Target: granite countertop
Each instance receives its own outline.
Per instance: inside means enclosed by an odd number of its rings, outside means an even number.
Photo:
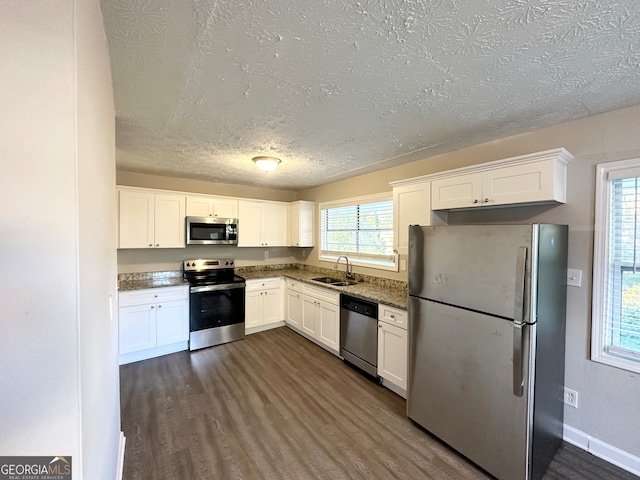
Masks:
[[[327,276],[342,279],[345,273],[326,269],[311,269],[296,268],[284,264],[281,268],[240,267],[236,268],[236,274],[248,280],[278,277],[284,277],[303,282],[322,288],[348,294],[368,300],[401,309],[406,311],[408,300],[406,282],[397,281],[378,277],[364,276],[356,274],[357,284],[341,287],[311,280],[318,277]],[[124,291],[190,285],[183,278],[182,271],[166,271],[123,274],[119,274],[118,291]]]
[[[118,287],[119,291],[137,290],[154,288],[158,288],[178,286],[187,286],[190,284],[184,279],[181,271],[170,271],[166,272],[151,272],[124,274],[119,274]]]
[[[237,271],[237,274],[248,280],[277,277],[281,276],[313,285],[319,287],[328,289],[362,298],[368,300],[404,310],[407,310],[408,296],[406,288],[400,287],[396,284],[404,282],[383,281],[386,279],[380,279],[382,284],[365,281],[360,282],[355,285],[341,287],[314,281],[311,279],[328,275],[301,269],[291,268],[291,269],[256,271]],[[341,279],[344,277],[344,272],[333,272],[329,276]]]

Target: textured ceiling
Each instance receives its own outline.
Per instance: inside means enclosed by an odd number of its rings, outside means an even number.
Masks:
[[[634,104],[640,103],[640,1],[538,0],[102,0],[102,5],[112,64],[116,108],[117,168],[122,170],[215,181],[295,189],[313,186],[506,136]],[[279,168],[269,174],[258,171],[249,159],[257,155],[275,155],[283,160]]]

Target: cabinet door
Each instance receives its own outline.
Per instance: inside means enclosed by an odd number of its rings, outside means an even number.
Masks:
[[[119,355],[152,348],[156,346],[156,310],[155,305],[146,304],[119,308]]]
[[[426,226],[431,225],[431,211],[430,182],[423,182],[414,184],[399,186],[393,188],[394,209],[394,247],[397,253],[405,255],[408,254],[408,225],[422,225]]]
[[[314,247],[313,229],[314,215],[314,202],[299,201],[289,204],[289,246],[304,247]]]
[[[268,324],[278,322],[282,320],[282,316],[280,312],[281,297],[280,296],[280,289],[270,289],[264,291],[263,300],[263,324]]]
[[[119,248],[152,248],[154,244],[154,194],[146,192],[119,190]]]
[[[288,206],[284,204],[278,204],[266,203],[264,206],[262,222],[263,220],[263,240],[264,246],[287,246],[287,224]]]
[[[463,208],[467,208],[482,205],[482,174],[477,173],[459,175],[439,180],[435,180],[431,182],[431,208],[434,210]]]
[[[378,333],[378,375],[404,390],[407,388],[407,363],[408,359],[407,338],[407,331],[397,326],[388,324],[380,321],[378,324],[379,328]]]
[[[202,196],[186,196],[186,216],[190,216],[207,217],[213,216],[214,208],[214,203],[212,197]]]
[[[246,291],[245,296],[245,327],[246,329],[261,325],[263,324],[263,301],[264,291]]]
[[[317,322],[318,328],[318,340],[319,340],[328,347],[337,352],[339,351],[339,334],[340,330],[339,319],[339,306],[322,301],[318,301],[318,316]]]
[[[294,290],[287,289],[286,294],[286,320],[287,324],[291,325],[299,329],[301,325],[301,297],[300,293]]]
[[[155,194],[155,241],[154,246],[157,248],[185,248],[185,196],[180,195],[162,194]]]
[[[302,312],[301,319],[301,327],[303,331],[314,338],[317,338],[317,317],[316,310],[318,301],[312,297],[305,295],[301,295],[301,308]]]
[[[169,345],[175,343],[187,341],[189,338],[189,321],[188,302],[181,300],[176,301],[159,303],[156,306],[156,342],[157,346]]]
[[[556,164],[554,160],[549,161],[530,163],[501,168],[485,172],[483,178],[483,196],[482,201],[484,205],[499,205],[532,202],[532,203],[553,200],[565,202],[565,198],[557,198],[554,171]]]
[[[240,201],[238,209],[238,247],[245,247],[262,246],[262,216],[263,208],[262,204],[254,202],[248,202]]]
[[[238,218],[238,201],[233,199],[219,198],[215,198],[213,202],[213,216],[224,218]]]

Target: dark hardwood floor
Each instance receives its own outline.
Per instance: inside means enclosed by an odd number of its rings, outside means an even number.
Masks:
[[[465,459],[410,422],[405,415],[405,400],[366,378],[334,356],[284,327],[248,336],[245,340],[189,353],[183,352],[122,366],[121,371],[122,428],[126,437],[124,480],[205,479],[414,479],[454,480],[491,478]],[[639,478],[565,443],[553,462],[545,479],[635,479]]]

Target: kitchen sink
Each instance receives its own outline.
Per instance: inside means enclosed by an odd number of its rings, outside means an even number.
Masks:
[[[315,281],[328,284],[335,286],[346,286],[355,285],[357,282],[349,280],[343,280],[335,278],[329,277],[316,277],[318,278],[314,278],[311,280]]]
[[[319,278],[314,278],[311,280],[323,283],[332,284],[332,283],[341,281],[342,280],[330,277],[317,277]]]

